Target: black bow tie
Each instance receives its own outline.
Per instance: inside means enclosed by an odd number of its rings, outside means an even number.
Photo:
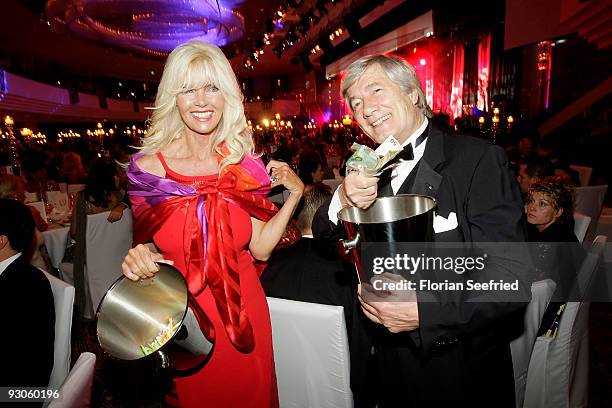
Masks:
[[[393,195],[391,185],[391,181],[392,171],[387,171],[382,174],[379,179],[378,184],[378,196],[389,196]],[[402,161],[414,160],[413,143],[408,143],[396,156],[385,165],[385,167]],[[414,144],[416,148],[427,138],[428,132],[427,128],[416,140]]]
[[[400,161],[404,161],[413,160],[414,158],[413,143],[408,143],[394,158],[387,163],[385,167],[392,164],[396,163]],[[427,137],[428,133],[427,128],[416,140],[414,144],[414,148],[418,147],[422,143],[424,142]]]

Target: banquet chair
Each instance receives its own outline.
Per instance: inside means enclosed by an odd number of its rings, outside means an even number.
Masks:
[[[63,408],[90,407],[91,391],[93,382],[96,359],[96,355],[90,352],[82,352],[59,390],[59,398],[50,400],[49,408]]]
[[[588,167],[575,165],[570,165],[569,168],[577,172],[579,176],[580,185],[581,187],[588,186],[590,181],[593,170],[593,168],[592,167]]]
[[[523,406],[528,369],[532,351],[536,340],[538,330],[541,324],[542,318],[556,288],[556,283],[550,279],[544,279],[533,283],[531,287],[532,298],[526,309],[524,317],[524,331],[520,336],[511,341],[510,345],[513,363],[515,386],[515,397],[516,407],[519,408]]]
[[[591,217],[576,212],[573,213],[574,223],[574,233],[580,243],[584,242],[585,237],[591,221]]]
[[[69,285],[46,272],[44,272],[50,283],[54,298],[55,320],[54,362],[51,374],[48,389],[58,389],[67,377],[70,368],[71,348],[71,336],[73,309],[75,291],[73,286]]]
[[[67,194],[68,190],[67,191],[68,184],[66,183],[58,183],[60,191],[59,189],[60,192],[66,192]]]
[[[85,318],[92,318],[101,299],[113,282],[122,275],[121,265],[132,244],[132,217],[130,211],[124,211],[121,220],[110,224],[107,219],[109,212],[104,212],[87,216],[87,223],[85,245],[84,289],[81,295],[84,299],[85,303],[81,312]],[[71,264],[61,264],[62,279],[68,282],[74,282],[74,270]]]
[[[588,216],[592,218],[585,238],[587,242],[591,242],[595,236],[597,226],[603,203],[608,187],[607,185],[600,185],[596,186],[578,187],[575,190],[575,211]]]
[[[272,328],[272,332],[279,401],[281,407],[307,408],[312,407],[353,407],[353,398],[350,388],[348,343],[343,307],[294,301],[268,297]]]
[[[594,273],[601,264],[602,255],[607,238],[599,235],[593,242],[577,275],[576,287],[580,291],[581,301],[571,301],[567,302],[555,337],[540,336],[536,340],[529,365],[524,403],[524,408],[553,407],[557,408],[572,407],[586,407],[588,403],[588,378],[589,362],[588,327],[589,305],[588,296],[591,291]]]

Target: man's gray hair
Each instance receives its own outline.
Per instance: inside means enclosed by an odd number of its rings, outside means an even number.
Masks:
[[[418,96],[417,107],[421,110],[426,117],[431,118],[433,113],[427,102],[426,98],[416,74],[414,67],[402,58],[397,56],[388,56],[379,54],[360,58],[349,66],[346,74],[342,81],[342,93],[350,108],[351,105],[347,93],[349,88],[353,85],[370,66],[379,65],[389,78],[393,82],[399,86],[402,91],[408,94],[416,89]]]

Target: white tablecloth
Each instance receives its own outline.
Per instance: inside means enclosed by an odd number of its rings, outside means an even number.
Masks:
[[[46,231],[42,232],[45,241],[45,245],[50,258],[51,263],[53,267],[58,268],[64,255],[66,245],[69,235],[70,227],[62,227],[60,228],[51,228]]]

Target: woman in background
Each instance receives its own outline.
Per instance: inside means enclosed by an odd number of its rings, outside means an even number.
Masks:
[[[84,169],[82,163],[80,156],[75,152],[69,152],[63,155],[62,164],[60,170],[60,174],[61,180],[69,184],[80,184],[84,182],[86,178],[86,174]]]
[[[538,243],[532,246],[532,253],[536,271],[535,281],[549,278],[556,282],[557,288],[542,320],[539,335],[550,333],[554,335],[554,329],[550,329],[560,317],[564,309],[565,303],[573,291],[576,279],[576,275],[584,257],[584,251],[573,231],[574,225],[573,212],[574,208],[573,191],[572,187],[560,181],[550,179],[546,179],[533,184],[529,190],[526,202],[526,207],[528,226],[528,238],[530,242]]]

